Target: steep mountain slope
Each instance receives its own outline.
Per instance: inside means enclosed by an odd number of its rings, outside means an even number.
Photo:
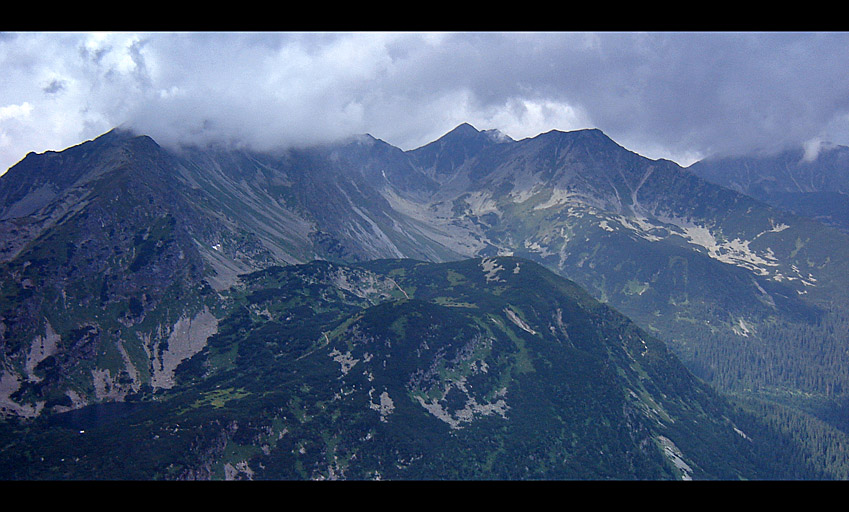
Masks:
[[[743,193],[781,209],[818,220],[845,232],[849,232],[849,147],[826,145],[811,153],[801,148],[789,150],[773,155],[753,157],[719,158],[703,160],[693,164],[688,169],[706,180]]]
[[[664,342],[698,375],[725,389],[839,398],[848,390],[849,364],[845,355],[849,274],[849,237],[816,222],[769,207],[745,195],[706,182],[672,162],[646,159],[618,145],[598,130],[554,131],[519,141],[465,124],[426,146],[406,152],[367,135],[328,145],[263,154],[222,148],[166,150],[149,138],[116,130],[63,152],[29,155],[0,179],[0,280],[0,338],[3,348],[0,405],[6,413],[30,415],[124,396],[149,385],[156,389],[172,387],[174,367],[203,347],[220,322],[219,295],[238,282],[237,275],[273,265],[303,263],[317,259],[344,262],[403,257],[434,261],[512,254],[536,261],[584,286],[594,297],[617,308]]]
[[[179,385],[150,402],[128,402],[107,418],[62,415],[4,427],[0,457],[3,478],[167,478],[338,479],[654,479],[823,478],[825,474],[805,463],[794,449],[776,449],[788,440],[731,405],[695,378],[658,342],[616,311],[594,300],[578,286],[525,259],[497,257],[438,264],[409,260],[380,260],[352,266],[321,262],[268,269],[243,276],[241,285],[227,293],[225,313],[207,346],[176,369]]]
[[[7,257],[0,273],[0,334],[3,350],[0,402],[3,408],[24,415],[36,414],[44,407],[75,407],[94,399],[117,399],[141,382],[168,380],[166,347],[171,336],[176,351],[204,341],[217,322],[203,302],[211,291],[204,281],[205,264],[186,224],[179,220],[191,215],[192,206],[182,201],[168,162],[150,138],[121,139],[110,135],[62,153],[28,157],[4,177],[3,195],[12,200],[4,206],[4,226],[10,236],[2,238]],[[52,194],[52,201],[33,201],[47,190]],[[18,218],[23,204],[28,206],[32,214]],[[194,329],[178,332],[180,326],[193,322]]]
[[[149,138],[118,130],[64,151],[29,155],[0,178],[0,411],[3,415],[0,455],[8,478],[238,478],[843,478],[849,474],[843,433],[793,412],[747,401],[756,415],[731,407],[681,366],[725,390],[790,402],[848,430],[840,416],[849,380],[847,292],[849,237],[817,222],[775,209],[742,194],[707,182],[670,161],[643,159],[597,131],[551,132],[520,141],[463,124],[430,145],[406,152],[366,135],[322,146],[262,154],[222,148],[167,150]],[[75,417],[112,406],[96,421]],[[572,280],[604,304],[531,261]]]
[[[237,274],[272,265],[309,261],[318,258],[355,261],[378,257],[409,255],[435,259],[456,258],[457,254],[436,245],[398,235],[398,229],[383,231],[380,226],[398,226],[400,221],[387,215],[388,205],[368,185],[369,165],[354,168],[344,162],[334,148],[317,148],[287,155],[255,155],[242,152],[189,150],[177,153],[166,151],[152,140],[116,130],[63,152],[29,156],[0,179],[0,252],[3,256],[0,278],[0,337],[3,349],[0,407],[5,414],[34,415],[46,409],[76,407],[92,401],[119,399],[145,385],[170,388],[175,365],[199,350],[216,329],[215,294],[235,283]],[[383,163],[400,150],[364,137],[344,147],[355,156],[360,145],[369,148],[367,157]],[[409,179],[409,174],[387,165],[388,175]]]
[[[846,359],[839,355],[846,336],[825,326],[845,321],[847,261],[839,255],[848,253],[847,237],[817,223],[769,207],[746,196],[703,181],[672,162],[649,160],[622,148],[596,129],[565,133],[553,131],[524,141],[489,144],[454,169],[448,183],[463,183],[459,188],[444,187],[427,201],[416,203],[397,198],[393,189],[383,191],[395,208],[469,243],[466,255],[514,254],[538,261],[581,284],[598,299],[608,302],[663,339],[699,374],[720,385],[739,388],[794,388],[823,394],[846,388]],[[799,345],[799,330],[812,326],[822,340],[821,349],[829,363],[813,361]],[[422,155],[438,146],[442,155],[450,154],[452,145],[439,141],[412,152],[423,169],[429,167]],[[456,143],[455,155],[467,155],[464,144]],[[451,133],[443,139],[462,140]],[[736,376],[731,377],[728,368],[735,368]],[[763,364],[744,363],[761,359]],[[783,353],[780,347],[794,346]]]

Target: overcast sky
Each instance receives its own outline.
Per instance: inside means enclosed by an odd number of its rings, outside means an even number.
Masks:
[[[407,150],[430,142],[464,121],[482,130],[496,128],[517,140],[549,131],[599,128],[625,147],[651,158],[669,158],[685,166],[710,154],[736,153],[820,141],[849,145],[849,33],[664,33],[483,33],[390,33],[386,32],[330,33],[81,33],[0,33],[0,173],[32,151],[60,150],[121,126],[150,135],[162,145],[215,142],[247,145],[259,150],[367,133]]]

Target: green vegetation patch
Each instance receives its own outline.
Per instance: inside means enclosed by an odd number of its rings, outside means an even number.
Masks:
[[[238,400],[250,395],[251,393],[241,388],[238,389],[232,388],[213,390],[202,394],[202,397],[189,406],[190,409],[195,409],[206,406],[211,406],[215,408],[222,408],[229,402],[233,400]]]
[[[450,307],[473,308],[478,308],[477,305],[469,302],[461,301],[457,301],[449,297],[440,296],[433,299],[433,302],[442,306]]]

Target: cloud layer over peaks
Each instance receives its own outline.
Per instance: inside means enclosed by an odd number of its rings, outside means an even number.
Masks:
[[[121,125],[152,136],[161,144],[233,144],[262,150],[324,141],[365,132],[407,150],[431,141],[464,121],[482,129],[496,128],[517,140],[554,129],[599,128],[624,146],[652,158],[669,158],[685,165],[708,154],[768,150],[818,140],[849,144],[849,34],[800,33],[375,33],[16,33],[0,35],[0,166],[4,171],[30,151],[60,150]]]

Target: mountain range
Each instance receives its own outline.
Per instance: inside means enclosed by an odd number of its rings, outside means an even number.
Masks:
[[[688,169],[706,180],[743,193],[781,209],[818,220],[845,232],[849,232],[849,184],[846,169],[849,162],[849,147],[823,143],[815,148],[794,148],[775,154],[706,159],[695,163]]]
[[[620,146],[599,130],[553,131],[521,141],[463,124],[430,144],[407,152],[366,134],[331,144],[261,153],[239,148],[165,148],[146,136],[118,129],[63,151],[28,155],[0,178],[0,345],[3,349],[0,410],[7,417],[0,454],[9,478],[641,478],[843,478],[845,454],[810,448],[819,441],[835,451],[846,435],[848,263],[849,238],[835,215],[823,216],[722,181],[733,165],[702,162],[685,169],[672,161],[647,159]],[[81,428],[74,415],[106,406],[136,411]],[[777,426],[778,420],[802,425],[793,436]],[[132,468],[119,464],[136,452],[146,454]],[[88,461],[75,468],[55,461],[72,459]],[[785,180],[777,171],[761,183]]]

